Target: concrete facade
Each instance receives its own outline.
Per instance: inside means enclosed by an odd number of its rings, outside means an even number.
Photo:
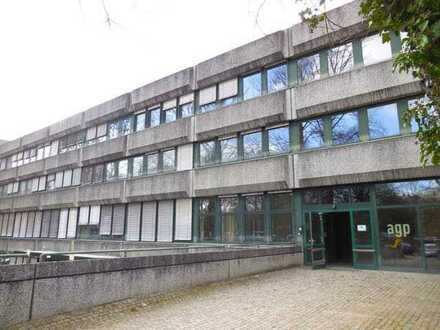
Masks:
[[[420,84],[409,74],[393,72],[391,63],[401,40],[394,38],[388,55],[371,64],[366,61],[370,53],[364,47],[365,37],[372,34],[358,15],[359,0],[329,12],[343,27],[325,33],[321,28],[310,34],[306,24],[298,24],[286,30],[277,32],[117,97],[64,120],[15,140],[0,143],[0,186],[4,190],[0,200],[0,236],[31,237],[22,235],[26,230],[11,224],[12,217],[26,218],[31,211],[32,217],[42,211],[51,219],[58,215],[47,215],[48,210],[63,210],[69,215],[68,222],[78,221],[78,226],[97,226],[93,235],[111,237],[116,231],[123,240],[129,230],[137,230],[139,239],[161,235],[169,241],[180,241],[175,237],[188,237],[177,230],[191,233],[192,240],[201,239],[203,229],[193,212],[199,198],[260,193],[289,192],[300,195],[309,188],[364,184],[372,185],[383,182],[440,178],[440,168],[428,165],[424,168],[419,161],[419,151],[414,134],[400,119],[409,100],[423,96]],[[358,113],[359,139],[352,143],[332,143],[331,116],[354,111]],[[369,110],[392,103],[397,127],[390,133],[376,138],[371,131]],[[348,42],[352,47],[353,66],[334,74],[328,69],[331,51]],[[122,233],[118,226],[102,229],[106,220],[103,211],[94,219],[85,212],[83,221],[78,207],[108,205],[125,204],[125,211],[115,207],[110,210],[110,217],[118,216],[123,226]],[[304,146],[304,125],[315,120],[325,122],[327,126],[318,133],[325,142],[318,147],[309,149]],[[228,163],[220,159],[218,153],[223,140],[232,137],[237,139],[237,156]],[[243,150],[246,137],[254,131],[261,132],[260,150],[248,157]],[[271,128],[288,127],[287,149],[271,143]],[[215,140],[216,160],[204,165],[201,156],[202,144]],[[300,200],[295,207],[296,216],[290,228],[299,229],[303,223]],[[310,56],[319,56],[320,69],[317,77],[300,77],[314,74],[309,61]],[[87,181],[86,169],[96,178],[99,165],[105,166],[106,179]],[[65,176],[78,167],[82,172],[81,182],[71,183]],[[186,220],[176,219],[176,200],[194,200],[178,212]],[[200,103],[201,90],[212,88],[211,100],[205,104]],[[135,173],[135,157],[142,157],[141,175]],[[275,234],[269,232],[270,225],[266,224],[265,243],[271,243]],[[271,76],[273,67],[287,70],[283,76]],[[138,218],[132,224],[143,223],[129,228],[128,213]],[[72,235],[77,238],[90,238],[75,228]],[[255,85],[247,86],[249,77],[260,79]],[[33,186],[36,179],[45,180],[42,188]],[[301,231],[288,234],[289,239],[302,236]],[[134,207],[132,203],[142,203],[142,213]],[[248,87],[256,90],[255,95],[248,96]],[[228,91],[221,90],[223,82],[228,82]],[[58,238],[63,238],[64,227],[60,227]],[[174,153],[168,160],[166,152],[174,149]],[[217,227],[216,236],[226,235]],[[224,100],[216,96],[226,94]],[[83,136],[70,139],[76,134]]]

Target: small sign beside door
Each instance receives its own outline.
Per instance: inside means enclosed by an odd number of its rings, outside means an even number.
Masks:
[[[357,231],[362,232],[366,232],[367,230],[367,225],[363,224],[359,224],[358,226],[357,224]]]

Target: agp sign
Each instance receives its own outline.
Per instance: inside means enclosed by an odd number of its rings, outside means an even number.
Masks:
[[[387,233],[390,235],[392,235],[398,238],[405,237],[407,237],[411,232],[410,225],[408,224],[388,224],[387,227]]]

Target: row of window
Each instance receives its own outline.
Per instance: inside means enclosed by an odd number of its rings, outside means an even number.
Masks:
[[[136,241],[159,241],[170,242],[174,240],[182,240],[182,233],[178,228],[174,229],[175,223],[174,219],[175,205],[175,200],[164,200],[166,201],[123,204],[82,206],[78,208],[69,208],[37,211],[0,214],[0,236],[22,238],[72,238],[117,239],[124,239]],[[186,235],[184,239],[189,240],[191,231],[191,221],[185,221],[189,228],[185,228]],[[186,209],[191,212],[191,206],[187,205]]]
[[[290,130],[288,125],[283,126],[267,128],[255,131],[248,132],[226,137],[198,143],[196,147],[196,166],[205,166],[210,164],[230,162],[245,159],[250,159],[270,155],[286,153],[290,152]]]
[[[110,181],[132,177],[151,175],[163,172],[174,171],[176,168],[176,149],[169,149],[155,152],[119,160],[108,162],[107,163],[83,167],[81,183],[83,184],[98,183],[106,181]]]
[[[361,63],[368,65],[389,59],[392,55],[390,43],[383,44],[380,35],[374,35],[312,55],[292,61],[296,69],[292,77],[288,77],[288,65],[284,63],[238,78],[231,79],[198,91],[197,112],[201,113],[211,111],[217,108],[235,103],[241,100],[247,100],[264,94],[278,91],[287,88],[289,80],[303,82],[319,79],[324,74],[338,74],[352,69],[355,63]],[[85,146],[142,130],[148,127],[153,127],[182,118],[193,115],[195,111],[194,92],[149,108],[132,116],[123,117],[109,123],[96,126],[69,135],[50,143],[15,154],[11,158],[0,159],[0,170],[23,165],[38,160]]]
[[[4,197],[17,194],[21,195],[33,193],[35,192],[50,191],[57,189],[80,185],[81,173],[81,168],[77,168],[75,169],[70,169],[43,176],[41,176],[30,179],[13,182],[6,185],[0,186],[0,197]]]

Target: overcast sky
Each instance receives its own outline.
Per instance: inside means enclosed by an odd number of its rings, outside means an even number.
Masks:
[[[105,0],[106,8],[115,22],[109,29],[105,21],[106,15],[100,0],[0,0],[0,139],[11,140],[41,128],[155,80],[185,68],[273,32],[290,26],[299,21],[295,0],[210,0]],[[255,21],[258,8],[264,1],[258,26]],[[351,0],[330,0],[334,6]]]

